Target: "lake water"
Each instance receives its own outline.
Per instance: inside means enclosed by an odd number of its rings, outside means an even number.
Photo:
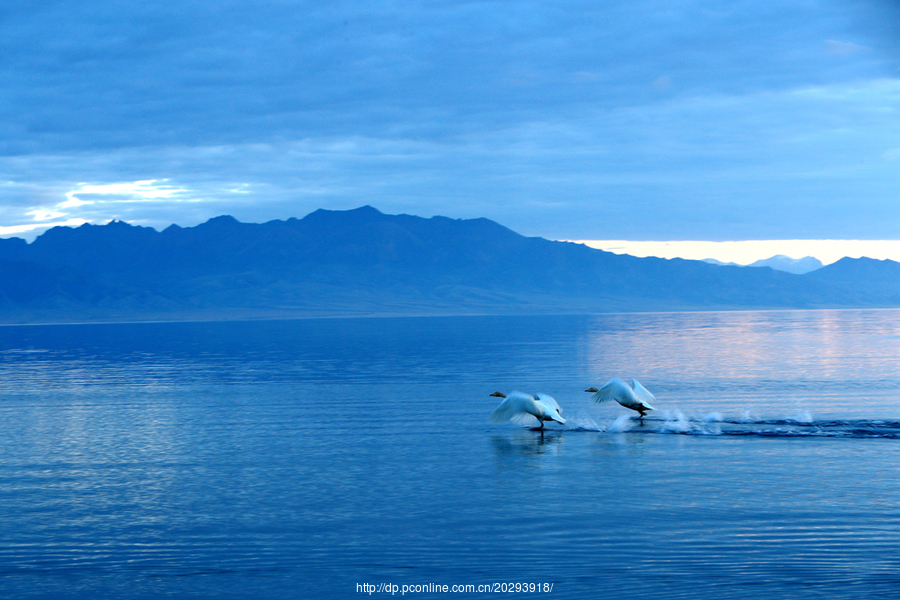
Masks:
[[[900,598],[900,311],[735,312],[536,317],[387,318],[264,322],[31,326],[0,327],[0,598],[322,598],[385,597],[412,587],[406,598],[484,597],[476,592],[444,593],[441,586],[490,586],[516,597],[586,598]],[[515,390],[548,392],[558,400],[569,423],[539,431],[487,420],[498,401],[489,393]],[[593,405],[584,390],[615,377],[636,377],[657,397],[656,410],[642,425],[616,404]]]

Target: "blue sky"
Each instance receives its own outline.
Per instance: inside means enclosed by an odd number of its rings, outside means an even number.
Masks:
[[[554,239],[635,240],[899,239],[900,222],[900,5],[888,0],[619,1],[397,2],[383,0],[314,2],[201,0],[88,2],[39,0],[0,7],[0,134],[0,234],[32,238],[50,224],[123,220],[160,229],[174,222],[187,227],[224,213],[249,222],[300,217],[318,208],[347,209],[369,204],[387,213],[491,218],[521,233]]]

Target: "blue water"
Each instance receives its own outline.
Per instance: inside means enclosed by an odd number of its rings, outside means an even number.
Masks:
[[[523,586],[525,595],[565,598],[900,598],[900,311],[736,312],[537,317],[387,318],[266,322],[25,326],[0,327],[0,598],[316,598],[387,597],[392,586],[455,585]],[[547,392],[558,400],[569,422],[540,431],[487,421],[498,400],[489,393],[515,390]],[[656,411],[641,424],[616,404],[593,405],[584,390],[614,377],[636,377],[657,396]],[[446,596],[432,591],[405,594],[416,599]],[[454,598],[484,597],[464,591]]]

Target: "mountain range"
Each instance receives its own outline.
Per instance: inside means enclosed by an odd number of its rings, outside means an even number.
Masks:
[[[304,217],[253,224],[222,215],[194,227],[171,226],[162,231],[111,220],[110,224],[52,228],[30,243],[18,238],[0,239],[0,323],[85,321],[263,318],[335,315],[521,313],[870,307],[900,307],[900,262],[848,258],[802,275],[762,268],[751,269],[678,259],[640,258],[609,253],[579,244],[522,236],[490,220],[387,215],[369,206],[347,211],[318,210]]]
[[[804,274],[813,271],[822,267],[824,265],[818,259],[808,256],[798,259],[779,254],[766,259],[758,260],[745,266],[748,267],[769,267],[773,269],[795,274]],[[735,263],[726,263],[712,259],[704,259],[704,262],[715,264],[722,266],[742,266]]]

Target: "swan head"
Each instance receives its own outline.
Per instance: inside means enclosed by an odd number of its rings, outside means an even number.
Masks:
[[[502,392],[496,391],[489,396],[494,397],[506,398],[508,396]]]
[[[591,387],[586,390],[585,391],[585,392],[592,393],[597,393],[599,390],[595,387]]]

